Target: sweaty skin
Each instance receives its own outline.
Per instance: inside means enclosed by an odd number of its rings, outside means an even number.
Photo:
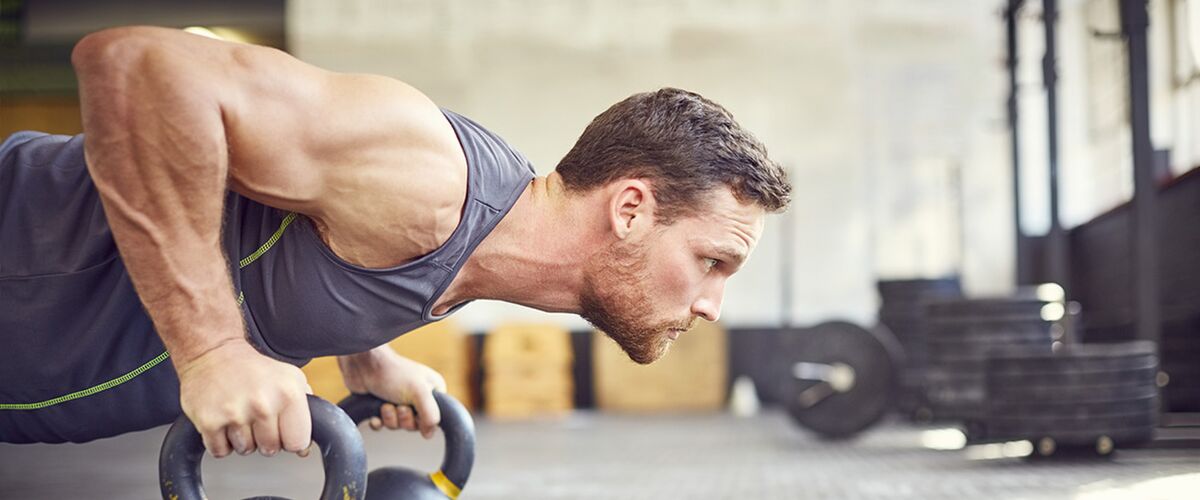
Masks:
[[[259,450],[266,454],[306,449],[311,435],[304,376],[297,367],[262,356],[243,337],[244,327],[220,241],[222,203],[226,190],[311,218],[325,244],[342,259],[364,267],[393,267],[437,249],[458,226],[466,192],[466,160],[455,133],[437,106],[423,94],[400,81],[378,76],[334,73],[317,68],[271,48],[213,40],[166,28],[115,28],[87,36],[76,47],[71,58],[80,82],[88,168],[100,194],[113,235],[138,294],[171,355],[179,376],[181,405],[215,456]],[[584,193],[568,192],[556,173],[534,179],[507,215],[474,251],[433,309],[438,315],[465,301],[484,299],[508,301],[546,311],[577,313],[603,329],[637,362],[648,363],[662,356],[673,339],[696,319],[718,320],[725,284],[755,248],[763,229],[764,209],[737,200],[728,188],[715,188],[704,201],[708,210],[666,226],[657,221],[653,186],[645,179],[621,179]],[[378,426],[419,430],[427,437],[440,419],[430,391],[445,384],[433,370],[396,355],[386,346],[338,359],[348,388],[415,406],[418,414],[386,404]]]

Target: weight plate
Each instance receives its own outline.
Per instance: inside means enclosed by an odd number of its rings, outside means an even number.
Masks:
[[[1131,384],[1154,384],[1159,368],[1152,363],[1147,363],[1151,365],[1139,369],[1102,371],[1086,371],[1061,373],[1050,375],[1039,373],[1017,373],[993,371],[986,374],[988,388],[996,393],[1002,393],[1008,391],[1018,391],[1022,388],[1032,386],[1076,387],[1083,386]]]
[[[984,409],[981,403],[974,401],[930,401],[928,409],[931,415],[930,420],[934,422],[959,422],[979,418],[983,415]]]
[[[1068,359],[1097,359],[1124,358],[1132,356],[1153,355],[1157,354],[1157,347],[1155,343],[1150,341],[1129,341],[1131,342],[1084,344],[1074,344],[1067,346],[1060,352],[1035,354],[1017,350],[1012,352],[997,352],[993,357],[997,359],[1020,361],[1026,361],[1036,358],[1047,358],[1056,361]]]
[[[1113,402],[1087,403],[1051,402],[1017,404],[989,401],[986,406],[987,410],[986,415],[991,416],[1016,418],[1062,416],[1068,417],[1087,418],[1094,416],[1103,416],[1122,415],[1147,412],[1156,413],[1161,408],[1159,399],[1155,397],[1144,398]]]
[[[923,303],[904,304],[893,304],[883,303],[877,313],[879,320],[892,326],[901,326],[911,329],[920,327],[924,320],[924,307]]]
[[[1156,396],[1159,389],[1152,383],[1135,385],[1093,386],[1078,387],[1064,386],[1041,387],[1037,386],[1011,388],[1002,391],[995,387],[988,394],[988,401],[994,405],[1003,405],[1053,404],[1064,403],[1093,403],[1114,402],[1143,399]]]
[[[929,342],[927,349],[927,355],[929,359],[939,363],[959,361],[966,362],[972,361],[978,363],[983,370],[983,361],[997,348],[1003,348],[1025,346],[1048,351],[1052,349],[1052,341],[1047,338],[1015,338],[994,342]]]
[[[1053,321],[1044,320],[1039,316],[1024,317],[998,316],[993,317],[983,316],[942,317],[930,316],[925,321],[926,331],[935,336],[944,332],[953,335],[958,335],[962,331],[968,329],[981,332],[998,331],[1025,330],[1035,329],[1048,330]]]
[[[1079,363],[1080,360],[1057,360],[1053,362],[1028,363],[1022,362],[1012,362],[1008,359],[998,359],[994,356],[998,353],[994,351],[986,364],[986,370],[991,375],[1003,378],[1015,377],[1057,379],[1061,379],[1076,376],[1088,377],[1094,374],[1122,373],[1142,370],[1159,368],[1159,363],[1157,357],[1153,355],[1141,355],[1124,358],[1113,358],[1111,363],[1100,364],[1094,363]]]
[[[925,337],[930,343],[1002,343],[1014,339],[1036,339],[1052,340],[1055,332],[1053,325],[1048,323],[1032,324],[1018,324],[974,325],[950,328],[930,328]]]
[[[847,438],[867,428],[880,419],[891,406],[899,385],[899,374],[896,361],[900,349],[895,339],[885,329],[873,332],[847,322],[826,322],[810,328],[793,331],[783,337],[783,352],[789,367],[795,368],[797,363],[805,363],[806,370],[793,370],[784,374],[783,392],[789,413],[797,423],[827,438]],[[837,367],[838,373],[852,373],[852,384],[840,392],[830,388],[845,383],[845,376],[838,376],[841,382],[834,380],[818,381],[812,374],[799,379],[795,376],[797,371],[820,372],[822,367]]]
[[[1154,343],[1142,341],[1112,344],[1066,344],[1057,352],[1030,349],[1021,347],[1005,348],[999,347],[991,351],[987,362],[988,372],[1068,373],[1066,372],[1123,370],[1143,366],[1151,359],[1156,359]]]
[[[1010,331],[1006,332],[963,332],[959,335],[949,336],[929,336],[928,341],[929,347],[968,348],[980,347],[989,348],[993,345],[1014,344],[1045,344],[1048,351],[1050,343],[1055,340],[1050,335],[1050,331]]]
[[[1049,302],[1030,298],[976,298],[974,299],[943,299],[931,300],[926,303],[925,314],[931,319],[948,320],[959,319],[964,320],[1002,318],[1026,318],[1041,319],[1043,309]]]
[[[925,297],[957,297],[962,295],[960,280],[956,277],[947,277],[943,278],[894,280],[880,280],[876,282],[876,287],[884,303],[918,301]]]
[[[1151,355],[1143,355],[1125,358],[1061,359],[1050,362],[1044,359],[1017,360],[1013,359],[996,359],[997,350],[992,350],[986,363],[986,370],[990,373],[1018,373],[1041,374],[1049,376],[1060,376],[1073,373],[1090,372],[1121,371],[1135,369],[1148,365],[1158,365],[1158,357]]]
[[[981,386],[985,383],[985,373],[978,364],[960,363],[953,364],[944,364],[930,365],[925,372],[925,380],[926,384],[977,384]]]
[[[944,372],[931,367],[926,374],[926,383],[924,389],[924,394],[935,420],[942,421],[968,418],[981,414],[984,408],[985,396],[984,382],[981,371],[969,372]]]

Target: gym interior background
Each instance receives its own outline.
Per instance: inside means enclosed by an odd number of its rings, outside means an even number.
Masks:
[[[327,69],[382,74],[408,81],[443,106],[475,119],[504,137],[547,174],[594,115],[629,94],[669,85],[694,90],[723,104],[764,142],[794,180],[794,202],[786,214],[770,217],[756,254],[728,286],[721,322],[687,334],[660,364],[638,368],[579,319],[495,303],[473,303],[450,319],[396,340],[397,350],[439,370],[476,419],[478,450],[466,498],[1193,498],[1200,481],[1200,129],[1200,0],[747,0],[511,0],[73,1],[0,0],[0,139],[23,128],[68,134],[80,133],[75,81],[68,60],[71,44],[89,31],[125,23],[173,26],[210,36],[274,46]],[[82,445],[0,446],[0,499],[68,495],[116,498],[154,498],[163,428]],[[321,466],[316,459],[238,457],[205,461],[204,482],[214,499],[267,493],[312,498],[321,487]],[[442,455],[441,441],[367,431],[366,448],[372,466],[398,464],[434,471]],[[330,359],[318,359],[305,369],[318,393],[335,401],[345,393]]]

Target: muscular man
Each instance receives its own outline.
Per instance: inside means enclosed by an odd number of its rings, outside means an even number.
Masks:
[[[212,454],[301,451],[311,440],[301,365],[314,356],[337,355],[348,387],[402,404],[383,408],[385,426],[431,433],[439,418],[430,392],[445,385],[434,371],[393,353],[384,343],[478,299],[502,300],[548,311],[577,313],[608,334],[638,363],[652,363],[697,318],[718,319],[726,279],[740,268],[761,236],[764,214],[785,208],[791,190],[783,171],[724,108],[693,93],[671,88],[630,96],[596,117],[552,174],[538,178],[527,160],[483,126],[434,104],[411,86],[385,77],[327,72],[269,48],[217,41],[167,29],[141,27],[106,30],[83,38],[71,55],[79,80],[85,134],[73,138],[22,131],[0,144],[0,442],[80,442],[164,424],[183,412],[192,418]]]

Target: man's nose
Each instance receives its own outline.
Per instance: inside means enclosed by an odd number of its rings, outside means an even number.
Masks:
[[[719,319],[723,297],[724,280],[722,280],[701,294],[699,298],[693,303],[691,312],[695,315],[701,317],[710,322],[715,322]]]

